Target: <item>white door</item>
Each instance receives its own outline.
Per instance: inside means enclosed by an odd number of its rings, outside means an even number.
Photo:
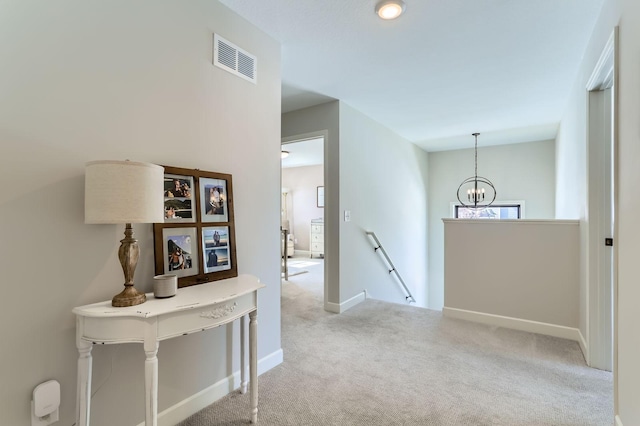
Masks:
[[[614,223],[613,176],[614,168],[613,157],[613,89],[609,87],[602,90],[589,91],[589,144],[588,148],[589,166],[588,196],[589,200],[588,220],[589,224],[589,305],[590,309],[589,322],[589,351],[590,365],[595,368],[612,371],[613,365],[613,280]]]

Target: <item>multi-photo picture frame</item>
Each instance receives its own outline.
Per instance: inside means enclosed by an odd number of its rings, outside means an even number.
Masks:
[[[155,274],[176,274],[179,288],[237,276],[237,266],[235,244],[235,230],[233,208],[232,176],[228,174],[164,166],[164,223],[154,223]]]

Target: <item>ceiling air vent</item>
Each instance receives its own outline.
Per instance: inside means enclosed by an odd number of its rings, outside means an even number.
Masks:
[[[214,65],[219,67],[237,76],[257,84],[257,60],[255,56],[241,49],[235,45],[214,33]]]

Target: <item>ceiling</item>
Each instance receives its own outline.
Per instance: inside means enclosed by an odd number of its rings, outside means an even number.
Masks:
[[[289,152],[289,156],[281,160],[281,168],[288,168],[308,166],[323,164],[324,160],[324,142],[323,138],[316,138],[300,141],[291,142],[282,145],[282,150]]]
[[[344,102],[428,151],[473,147],[473,132],[480,132],[479,146],[550,139],[554,138],[603,0],[406,0],[406,12],[394,21],[382,21],[374,12],[377,0],[219,0],[224,4],[280,42],[282,46],[282,111],[287,112],[337,99]]]

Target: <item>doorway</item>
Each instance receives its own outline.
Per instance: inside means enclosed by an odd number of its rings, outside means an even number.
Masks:
[[[324,251],[325,247],[324,240],[324,136],[314,136],[282,142],[281,177],[281,220],[284,240],[286,237],[287,251],[287,258],[283,260],[283,279],[314,293],[324,300],[325,294]]]

